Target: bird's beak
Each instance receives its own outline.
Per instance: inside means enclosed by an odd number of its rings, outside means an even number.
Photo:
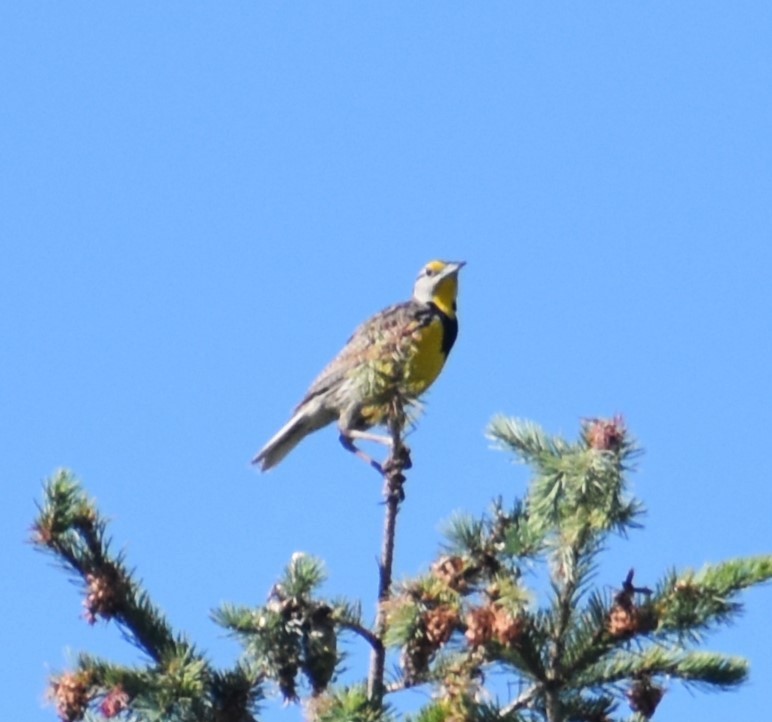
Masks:
[[[466,261],[461,261],[457,262],[448,262],[445,269],[443,275],[449,275],[453,274],[458,273],[462,267],[466,265]]]

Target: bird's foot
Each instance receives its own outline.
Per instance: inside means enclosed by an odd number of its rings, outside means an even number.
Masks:
[[[402,444],[392,452],[383,465],[384,473],[388,474],[394,471],[399,471],[408,470],[413,467],[410,453],[410,449],[406,445]]]

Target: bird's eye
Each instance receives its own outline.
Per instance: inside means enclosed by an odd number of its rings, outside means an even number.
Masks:
[[[428,277],[434,276],[435,272],[432,268],[428,268],[428,266],[425,270],[425,275]]]

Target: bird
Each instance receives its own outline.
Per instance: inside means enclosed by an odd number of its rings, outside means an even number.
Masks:
[[[320,373],[294,411],[290,419],[265,445],[251,461],[263,471],[273,468],[308,435],[336,421],[342,446],[380,470],[380,465],[354,444],[359,439],[391,444],[391,438],[367,432],[372,428],[387,422],[394,401],[409,405],[413,405],[438,377],[456,340],[458,332],[457,303],[459,271],[467,262],[432,260],[419,271],[410,300],[387,307],[367,320],[356,329],[340,352]]]

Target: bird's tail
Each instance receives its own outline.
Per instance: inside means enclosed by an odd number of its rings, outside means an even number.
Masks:
[[[262,472],[276,466],[304,437],[330,423],[335,418],[318,412],[314,413],[309,409],[300,407],[293,416],[267,443],[252,460],[253,464],[259,465]]]

